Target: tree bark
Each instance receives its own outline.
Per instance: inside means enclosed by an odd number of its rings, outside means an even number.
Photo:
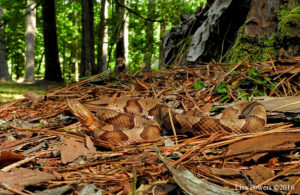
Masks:
[[[101,3],[101,8],[99,30],[99,38],[98,47],[97,66],[97,72],[103,72],[107,70],[107,63],[108,37],[108,27],[107,23],[108,13],[108,4],[107,0],[102,0]]]
[[[94,17],[93,4],[93,0],[82,0],[82,49],[81,54],[80,75],[83,76],[89,76],[97,73],[97,69],[95,65],[94,43]]]
[[[27,4],[25,20],[25,81],[32,82],[36,79],[34,77],[35,57],[35,42],[36,22],[36,5],[35,1],[31,0],[27,0]]]
[[[10,80],[11,80],[8,70],[8,66],[6,58],[5,50],[4,37],[4,28],[3,25],[0,29],[0,81],[5,80],[3,81]],[[0,18],[4,15],[3,10],[0,6]]]
[[[127,10],[125,9],[123,9],[124,13],[124,58],[125,66],[128,67],[129,63],[129,16],[130,16]],[[124,4],[126,7],[129,3],[129,0],[124,0]]]
[[[192,65],[201,62],[220,61],[235,62],[243,60],[254,61],[268,60],[272,56],[277,57],[281,55],[281,50],[285,50],[288,55],[297,55],[300,51],[300,32],[299,27],[300,23],[299,16],[299,1],[293,0],[282,1],[274,0],[248,0],[244,1],[234,0],[208,0],[204,8],[200,7],[195,14],[189,17],[179,26],[173,28],[168,34],[163,37],[164,62],[170,64],[179,64]],[[178,63],[176,59],[180,59]]]
[[[74,51],[75,58],[74,65],[75,66],[74,69],[75,69],[74,72],[75,81],[79,81],[79,73],[80,75],[79,70],[79,52],[77,48],[79,47],[78,44],[79,46],[79,41],[77,37],[74,41],[75,47],[76,48],[72,48]],[[76,10],[74,13],[74,16],[75,26],[78,27],[78,14]]]
[[[116,74],[118,74],[126,70],[125,56],[124,39],[124,11],[120,5],[119,4],[118,0],[116,0],[116,6],[115,4],[116,14],[119,22],[118,25],[118,30],[116,44],[115,57],[116,61],[115,70]],[[121,0],[120,3],[124,4],[124,0]]]
[[[152,59],[152,55],[154,48],[154,29],[153,22],[149,21],[146,21],[146,45],[144,57],[145,67],[146,72],[151,70]],[[148,4],[147,8],[148,8],[147,18],[154,18],[155,12],[155,0],[148,0]]]
[[[46,67],[44,80],[56,81],[63,81],[59,61],[57,37],[56,22],[55,0],[43,0],[42,5],[43,30],[44,41],[45,55]]]

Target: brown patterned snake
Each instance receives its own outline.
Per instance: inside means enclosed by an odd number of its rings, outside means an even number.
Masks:
[[[104,109],[99,110],[95,115],[83,105],[77,101],[73,100],[68,100],[68,106],[73,115],[76,117],[81,124],[93,132],[93,137],[97,140],[108,143],[108,145],[121,145],[128,144],[144,140],[152,140],[160,137],[161,131],[161,125],[170,130],[171,124],[169,110],[171,110],[172,120],[177,133],[183,134],[187,132],[194,135],[207,134],[217,132],[224,132],[236,134],[261,131],[264,127],[266,122],[266,110],[262,104],[255,102],[244,102],[236,104],[223,110],[223,112],[215,116],[204,116],[202,117],[177,113],[165,105],[151,98],[135,98],[126,96],[118,98]]]

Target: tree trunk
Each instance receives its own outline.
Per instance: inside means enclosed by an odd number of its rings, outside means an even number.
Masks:
[[[89,76],[97,73],[97,69],[95,66],[94,44],[94,17],[93,4],[93,0],[82,0],[82,47],[81,56],[80,75],[83,76]]]
[[[107,70],[107,63],[108,37],[108,27],[107,23],[108,13],[108,4],[107,0],[102,0],[101,3],[101,8],[99,30],[99,38],[98,47],[97,66],[97,72],[103,72]]]
[[[299,6],[299,1],[291,0],[284,2],[276,0],[248,0],[244,1],[234,0],[208,0],[206,6],[198,9],[198,11],[186,20],[179,26],[174,28],[163,38],[164,56],[164,61],[173,65],[176,59],[181,59],[179,64],[189,65],[202,61],[240,61],[247,57],[247,60],[252,61],[264,60],[269,59],[270,55],[278,57],[280,49],[291,50],[290,54],[294,55],[300,51],[299,42],[299,21],[297,17],[300,11]],[[290,1],[296,3],[294,9],[289,8]]]
[[[129,63],[129,16],[130,16],[127,10],[125,9],[123,9],[124,13],[124,58],[125,66],[128,67]],[[126,7],[129,3],[129,0],[124,0],[124,4]]]
[[[35,1],[31,0],[27,0],[27,4],[25,20],[25,81],[32,82],[36,79],[34,77],[35,57],[35,42],[36,22],[36,5]]]
[[[57,35],[56,26],[56,18],[55,1],[53,0],[43,0],[42,5],[43,30],[44,42],[45,53],[45,57],[46,67],[44,80],[56,81],[63,81],[59,62],[58,51]]]
[[[79,52],[77,48],[79,47],[78,44],[79,46],[79,41],[77,37],[74,41],[75,46],[76,47],[71,49],[74,49],[75,56],[74,67],[75,65],[74,70],[75,68],[74,73],[75,81],[79,81]],[[74,16],[75,26],[78,27],[78,17],[77,19],[78,14],[76,10],[74,13]]]
[[[124,11],[120,5],[119,4],[118,0],[116,0],[116,14],[119,22],[118,25],[118,30],[116,44],[115,57],[116,61],[115,70],[116,74],[118,74],[126,70],[125,57],[124,38]],[[124,4],[124,0],[120,0],[120,3]]]
[[[159,49],[159,66],[165,67],[165,63],[166,64],[164,60],[164,50],[162,42],[160,42]],[[160,37],[163,37],[165,34],[167,30],[166,24],[164,23],[160,23],[159,28],[160,31],[159,32]]]
[[[146,21],[146,46],[144,55],[145,69],[146,71],[150,71],[151,69],[152,59],[152,55],[154,48],[153,44],[154,40],[154,29],[153,22],[149,21]],[[148,8],[147,18],[154,18],[155,12],[155,0],[148,0],[148,4],[147,8]]]
[[[4,32],[3,25],[0,29],[0,81],[5,80],[11,80],[8,70],[8,67],[6,57],[5,51],[4,36]],[[4,15],[3,10],[0,6],[0,18]]]

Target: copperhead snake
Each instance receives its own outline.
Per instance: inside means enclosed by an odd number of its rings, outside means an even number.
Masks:
[[[113,145],[121,145],[128,144],[144,140],[152,140],[161,137],[161,126],[168,129],[171,127],[170,114],[177,133],[181,134],[188,133],[195,135],[207,134],[217,132],[224,132],[236,134],[261,131],[264,127],[266,123],[266,110],[262,104],[255,102],[244,102],[236,104],[223,110],[223,112],[215,116],[204,116],[202,117],[177,113],[173,110],[158,101],[151,98],[135,98],[125,97],[116,98],[114,102],[105,108],[98,111],[95,115],[82,104],[75,100],[69,100],[67,104],[71,112],[84,127],[93,132],[93,137],[97,140]]]

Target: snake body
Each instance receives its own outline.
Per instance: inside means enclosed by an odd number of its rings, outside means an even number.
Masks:
[[[185,114],[180,114],[171,109],[167,106],[152,98],[143,98],[121,97],[116,99],[104,109],[98,110],[95,115],[82,104],[77,101],[72,100],[68,101],[68,106],[71,112],[78,120],[81,124],[93,132],[94,138],[112,145],[121,145],[128,144],[144,140],[152,140],[160,137],[162,127],[170,129],[173,123],[177,133],[183,134],[188,133],[196,136],[197,135],[219,132],[224,132],[236,134],[262,131],[266,123],[266,110],[262,104],[255,102],[244,102],[236,104],[223,110],[223,112],[215,116],[197,116]]]

